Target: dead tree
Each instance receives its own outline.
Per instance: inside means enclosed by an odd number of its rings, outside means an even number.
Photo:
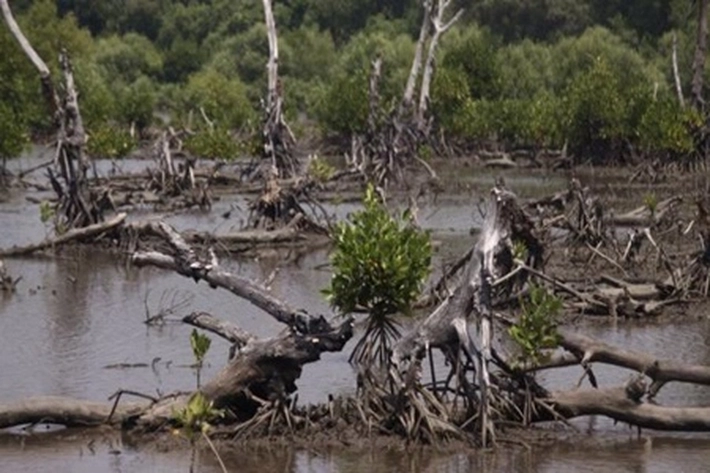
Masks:
[[[677,52],[677,35],[675,31],[672,34],[672,68],[675,88],[677,97],[681,108],[685,108],[685,102],[681,82],[678,65]]]
[[[441,35],[451,28],[458,20],[464,10],[458,10],[450,19],[445,20],[446,12],[451,3],[451,0],[437,0],[435,8],[432,4],[431,0],[427,0],[424,7],[433,10],[429,15],[425,14],[425,20],[431,16],[431,28],[433,28],[429,42],[427,56],[423,71],[416,122],[418,128],[427,137],[431,128],[427,123],[430,99],[430,88],[433,77],[436,52]]]
[[[301,164],[294,154],[295,137],[286,122],[283,115],[283,86],[278,74],[279,57],[277,32],[272,7],[272,0],[263,0],[263,4],[269,45],[269,57],[267,65],[268,79],[267,97],[264,106],[263,143],[263,157],[265,162],[276,170],[279,178],[286,179],[301,174]],[[262,165],[262,173],[269,172],[264,170]]]
[[[182,235],[162,221],[133,223],[127,230],[157,237],[168,245],[169,251],[160,252],[147,249],[133,253],[131,260],[137,266],[152,266],[172,271],[196,281],[205,281],[211,288],[223,288],[247,300],[285,325],[285,330],[272,338],[260,339],[233,324],[204,313],[196,312],[185,317],[184,322],[219,335],[233,344],[233,355],[224,368],[200,388],[199,392],[218,409],[225,409],[231,422],[246,422],[258,415],[289,415],[287,410],[283,410],[288,397],[296,390],[296,382],[300,376],[303,365],[317,361],[323,351],[341,351],[353,333],[353,320],[348,318],[334,326],[322,316],[311,316],[286,304],[260,285],[222,268],[212,251],[200,253],[186,243]],[[56,397],[36,398],[13,403],[0,404],[0,429],[26,423],[53,422],[69,426],[107,424],[139,427],[152,430],[175,424],[176,411],[183,407],[193,393],[182,393],[135,404],[111,404]]]
[[[703,95],[705,64],[705,59],[707,48],[707,39],[708,31],[707,26],[708,4],[708,0],[698,0],[698,22],[695,49],[694,57],[692,67],[692,79],[691,84],[692,106],[697,110],[703,112],[705,102]]]
[[[384,188],[395,182],[405,182],[404,170],[413,164],[417,164],[425,169],[432,179],[437,179],[436,173],[426,162],[419,157],[419,148],[426,144],[432,144],[429,117],[430,88],[433,79],[436,50],[441,37],[461,16],[462,10],[457,11],[449,20],[444,20],[452,0],[423,0],[423,18],[412,64],[402,99],[394,110],[383,110],[379,96],[379,85],[383,63],[379,56],[373,59],[371,66],[369,89],[370,108],[368,118],[368,126],[365,136],[354,138],[350,158],[355,167],[369,180]],[[414,97],[418,89],[419,97],[416,105]],[[428,52],[424,59],[425,47]]]
[[[57,141],[55,159],[55,172],[49,171],[50,180],[59,200],[58,206],[60,218],[59,229],[67,229],[81,227],[97,223],[102,220],[106,204],[106,196],[95,195],[89,190],[86,177],[89,166],[85,152],[86,134],[81,116],[71,63],[67,52],[63,49],[60,55],[60,65],[64,79],[64,89],[61,99],[54,86],[48,66],[36,52],[15,21],[7,0],[0,0],[0,6],[6,23],[25,54],[39,72],[43,91],[51,114],[57,128]]]
[[[418,377],[421,370],[421,363],[431,348],[438,348],[450,361],[452,366],[444,391],[451,389],[457,398],[461,392],[467,405],[466,411],[468,416],[461,424],[474,422],[479,428],[481,444],[486,445],[493,436],[492,411],[500,399],[492,393],[490,370],[493,361],[492,342],[493,334],[492,307],[495,297],[502,297],[500,293],[494,290],[494,286],[500,286],[500,281],[513,270],[513,242],[518,241],[528,246],[528,262],[532,267],[542,264],[543,248],[528,217],[516,204],[514,195],[505,189],[497,188],[493,192],[491,204],[481,236],[472,251],[465,277],[460,284],[431,314],[397,342],[393,351],[393,365],[408,378]],[[468,333],[469,323],[477,324],[481,343],[476,343]],[[475,374],[474,379],[467,379],[465,374],[472,370]],[[455,386],[449,389],[448,384],[453,378]]]

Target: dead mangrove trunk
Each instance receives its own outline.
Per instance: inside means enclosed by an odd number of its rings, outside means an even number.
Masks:
[[[708,31],[707,26],[708,4],[708,0],[700,0],[697,2],[698,14],[698,21],[696,38],[695,51],[692,66],[692,79],[691,84],[692,106],[696,109],[702,112],[704,108],[705,101],[703,95],[706,54],[707,48],[707,39]]]

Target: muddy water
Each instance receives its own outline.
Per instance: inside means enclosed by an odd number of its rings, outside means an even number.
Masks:
[[[272,335],[281,328],[270,317],[228,294],[157,269],[137,270],[116,259],[90,250],[63,252],[59,258],[5,261],[12,274],[23,277],[14,296],[0,298],[0,402],[20,399],[34,395],[63,395],[102,401],[119,388],[151,393],[190,389],[195,383],[188,327],[172,322],[193,310],[204,310],[232,321],[260,336]],[[530,450],[512,449],[495,454],[438,454],[381,450],[362,452],[308,451],[274,448],[267,451],[230,452],[226,459],[230,471],[342,472],[369,470],[374,473],[396,471],[476,471],[493,472],[620,471],[627,472],[706,471],[710,460],[710,441],[707,435],[673,435],[644,432],[640,439],[635,432],[599,418],[575,420],[576,431],[562,434],[576,439]],[[188,471],[190,460],[189,448],[165,453],[139,447],[115,434],[87,437],[74,431],[43,432],[0,434],[0,471],[47,471],[74,472]],[[710,363],[710,321],[699,319],[662,325],[609,324],[577,327],[586,333],[616,344],[690,362]],[[266,254],[257,259],[224,261],[222,265],[256,280],[264,280],[277,269],[271,289],[295,306],[317,313],[329,311],[319,292],[328,283],[327,254],[322,251],[303,255],[288,255],[291,262],[285,265],[283,254]],[[456,170],[459,192],[454,196],[441,196],[436,204],[422,206],[419,216],[424,226],[433,230],[435,240],[440,242],[435,265],[463,251],[472,241],[469,231],[481,224],[476,205],[493,182],[493,175],[477,175],[464,169]],[[351,392],[355,383],[345,353],[325,354],[322,361],[307,366],[299,383],[299,402],[320,402],[328,395]],[[41,239],[48,232],[40,220],[38,206],[27,201],[26,194],[14,192],[0,196],[0,248]],[[168,220],[180,230],[192,229],[222,232],[238,227],[244,216],[245,200],[222,199],[211,214],[196,212],[169,215]],[[565,186],[564,176],[548,177],[526,173],[505,175],[509,185],[524,196],[547,193]],[[710,405],[710,390],[676,384],[664,387],[658,401],[665,404]],[[544,374],[546,386],[563,388],[575,385],[581,373],[577,367]],[[229,347],[215,338],[203,377],[211,377],[223,364]],[[601,385],[625,381],[630,374],[621,369],[597,369]],[[220,471],[208,451],[200,453],[200,472]],[[167,324],[148,328],[143,321],[162,310],[167,312]],[[340,217],[357,208],[353,203],[328,207]],[[11,164],[25,169],[42,159],[36,155]],[[127,163],[121,166],[140,170],[144,163]],[[110,163],[99,163],[99,172],[110,172]],[[227,220],[219,215],[231,209],[233,214]]]

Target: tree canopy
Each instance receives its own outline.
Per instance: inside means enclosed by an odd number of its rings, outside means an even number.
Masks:
[[[672,36],[676,37],[681,86],[688,95],[697,24],[696,3],[685,0],[475,0],[454,0],[454,6],[464,8],[462,20],[443,39],[438,52],[431,108],[438,125],[452,137],[463,141],[496,140],[512,146],[562,146],[566,141],[579,156],[617,155],[626,142],[650,152],[673,156],[687,152],[698,117],[680,106],[675,94],[671,64]],[[181,125],[201,110],[225,129],[246,129],[256,124],[266,85],[265,65],[268,53],[261,0],[228,0],[17,0],[11,4],[26,35],[54,72],[59,49],[66,48],[74,61],[89,134],[98,130],[136,128],[141,132],[164,120]],[[382,103],[393,104],[400,98],[411,63],[422,14],[421,0],[273,0],[279,36],[281,71],[287,115],[298,122],[296,130],[344,136],[364,129],[367,112],[367,76],[372,58],[378,54],[383,58]],[[0,156],[16,156],[29,139],[47,133],[50,121],[41,96],[37,76],[5,28],[0,29],[0,74]]]

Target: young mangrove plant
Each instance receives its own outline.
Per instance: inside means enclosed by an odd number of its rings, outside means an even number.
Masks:
[[[216,409],[211,401],[208,401],[202,393],[198,391],[191,396],[184,408],[173,412],[172,421],[180,428],[174,433],[184,435],[190,442],[192,450],[192,458],[190,471],[194,471],[196,448],[196,440],[200,436],[204,439],[216,457],[221,467],[223,473],[227,473],[226,467],[214,444],[209,437],[208,433],[211,428],[213,422],[224,416],[224,412],[220,409]]]
[[[200,389],[200,380],[201,370],[203,366],[204,358],[209,350],[211,344],[211,340],[207,335],[201,334],[195,329],[193,329],[190,338],[190,342],[194,358],[195,358],[197,388]]]
[[[365,192],[364,209],[351,215],[348,221],[336,226],[333,237],[335,246],[331,259],[334,272],[330,285],[324,292],[332,306],[343,314],[362,312],[366,313],[365,333],[356,346],[349,360],[365,367],[375,364],[386,365],[389,360],[391,343],[400,336],[396,314],[410,314],[411,305],[419,295],[423,282],[429,273],[432,252],[429,234],[415,227],[407,211],[399,218],[393,218],[379,200],[374,188],[370,185]]]
[[[556,318],[562,307],[562,303],[560,299],[547,291],[544,287],[537,285],[531,285],[528,299],[521,299],[521,313],[518,321],[507,330],[511,337],[520,349],[521,353],[519,359],[522,363],[536,365],[544,360],[544,350],[555,348],[560,343],[560,336],[557,330]]]

